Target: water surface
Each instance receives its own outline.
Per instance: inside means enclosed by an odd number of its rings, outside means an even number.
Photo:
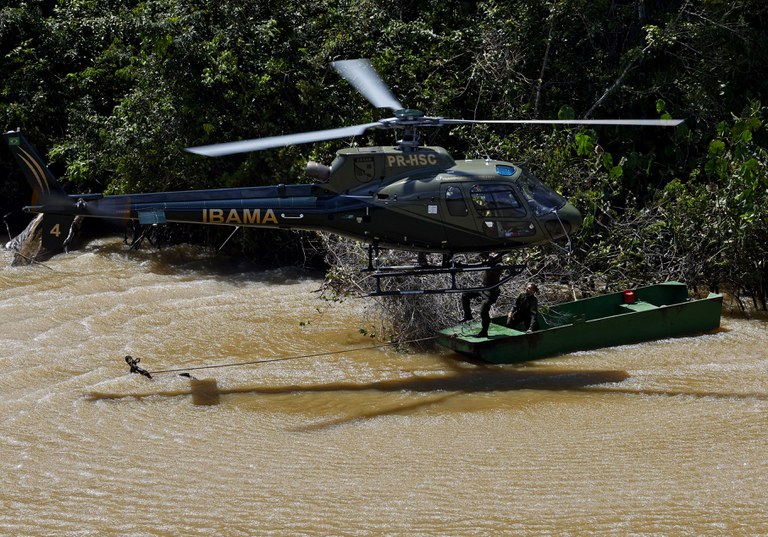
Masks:
[[[359,333],[368,321],[360,300],[330,306],[313,293],[322,282],[297,270],[255,272],[215,263],[190,248],[129,253],[108,240],[39,266],[10,268],[8,252],[0,253],[0,475],[0,535],[768,535],[768,463],[765,456],[768,419],[768,323],[727,317],[716,333],[572,354],[523,365],[485,366],[468,363],[449,353],[398,354]],[[200,378],[214,378],[221,392],[218,405],[193,405],[189,379],[178,375],[183,369]],[[128,373],[124,355],[138,356],[149,371],[178,370],[149,379]],[[308,355],[312,357],[202,370],[192,368]]]

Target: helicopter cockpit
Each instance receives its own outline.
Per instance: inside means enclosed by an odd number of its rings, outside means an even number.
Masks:
[[[471,190],[471,198],[480,216],[513,217],[521,217],[526,215],[525,202],[529,206],[534,216],[539,217],[554,213],[562,208],[567,204],[567,200],[545,185],[532,174],[524,169],[515,166],[499,164],[495,166],[497,175],[504,177],[513,177],[514,188],[508,183],[476,183]],[[517,193],[522,194],[523,200],[518,199]]]
[[[514,242],[536,235],[538,229],[545,229],[553,240],[566,235],[579,226],[581,218],[577,211],[561,196],[538,180],[534,175],[522,168],[511,164],[501,163],[495,165],[495,176],[485,176],[477,182],[464,185],[469,205],[465,204],[461,190],[458,185],[449,186],[444,192],[446,207],[451,216],[473,215],[479,228],[486,236],[498,239],[507,239]]]
[[[544,215],[553,213],[564,207],[568,203],[566,199],[545,185],[532,174],[524,169],[522,169],[516,183],[532,210],[535,216],[539,217]]]

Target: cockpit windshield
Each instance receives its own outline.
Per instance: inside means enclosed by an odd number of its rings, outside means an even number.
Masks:
[[[567,202],[567,200],[545,185],[529,172],[522,170],[517,182],[519,188],[536,216],[540,216],[557,210],[563,207]]]

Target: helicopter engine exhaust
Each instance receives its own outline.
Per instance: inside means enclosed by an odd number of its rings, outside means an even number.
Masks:
[[[314,161],[308,161],[306,168],[306,173],[308,177],[319,180],[325,182],[329,180],[331,173],[331,167],[318,163]]]

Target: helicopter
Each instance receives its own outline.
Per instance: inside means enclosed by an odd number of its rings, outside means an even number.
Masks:
[[[36,203],[23,209],[27,212],[44,214],[43,241],[62,241],[68,224],[77,216],[136,221],[140,224],[162,225],[168,222],[226,226],[326,231],[361,241],[368,245],[368,268],[377,279],[375,295],[409,292],[380,290],[380,278],[442,273],[451,274],[451,287],[416,292],[460,292],[468,289],[456,284],[455,274],[466,271],[487,271],[494,267],[486,261],[472,264],[457,263],[452,256],[461,253],[501,253],[567,238],[582,225],[581,214],[571,203],[518,164],[488,159],[455,160],[444,147],[421,145],[421,130],[448,125],[494,124],[676,126],[683,120],[469,120],[427,116],[421,111],[405,107],[398,101],[367,59],[333,61],[332,67],[375,107],[391,110],[393,117],[359,125],[186,148],[188,152],[210,158],[293,145],[359,136],[372,129],[401,131],[403,136],[392,146],[341,148],[330,166],[308,162],[307,173],[314,183],[117,195],[89,194],[68,195],[20,131],[12,131],[3,135],[33,190]],[[423,262],[407,267],[377,266],[380,249],[404,250],[423,254],[434,253],[443,254],[443,261],[436,267]],[[508,273],[498,286],[522,270],[519,266],[504,266]]]

